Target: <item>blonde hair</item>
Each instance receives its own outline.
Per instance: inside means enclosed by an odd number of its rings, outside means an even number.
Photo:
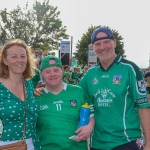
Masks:
[[[27,57],[27,65],[25,70],[23,74],[24,78],[25,79],[26,79],[30,78],[34,76],[34,72],[33,67],[35,67],[36,66],[34,62],[33,57],[31,50],[24,41],[23,41],[19,39],[14,39],[10,40],[6,41],[6,42],[3,46],[1,50],[0,57],[0,77],[4,78],[8,78],[9,77],[9,73],[8,66],[4,64],[4,60],[7,56],[7,50],[11,47],[16,45],[17,46],[23,47],[26,51]]]

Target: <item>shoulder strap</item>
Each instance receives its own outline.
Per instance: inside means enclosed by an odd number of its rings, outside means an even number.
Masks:
[[[23,86],[24,100],[24,105],[25,103],[24,112],[24,128],[22,138],[24,141],[26,130],[26,96],[25,83],[24,84],[25,81],[23,79]]]

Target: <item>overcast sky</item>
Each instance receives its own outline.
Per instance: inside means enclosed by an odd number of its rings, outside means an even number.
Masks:
[[[122,37],[124,38],[123,43],[124,41],[125,56],[126,54],[128,59],[136,63],[140,67],[149,67],[150,49],[150,20],[149,22],[150,15],[149,0],[50,0],[50,4],[58,7],[58,11],[61,11],[59,18],[63,21],[63,25],[67,26],[68,31],[66,32],[71,36],[73,36],[73,51],[75,51],[75,46],[78,40],[80,40],[82,36],[87,30],[91,25],[96,26],[100,25],[104,26],[108,26],[112,29],[117,30]],[[16,8],[17,5],[24,6],[27,0],[14,0],[13,1],[7,0],[0,0],[0,9],[6,8],[11,9]],[[28,0],[32,5],[35,0]],[[38,0],[41,1],[43,0]]]

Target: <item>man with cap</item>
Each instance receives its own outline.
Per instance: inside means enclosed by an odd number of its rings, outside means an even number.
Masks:
[[[116,44],[116,40],[112,32],[109,28],[97,28],[91,36],[91,40],[93,49],[98,58],[99,58],[100,64],[94,67],[89,69],[85,75],[81,80],[79,84],[83,89],[85,93],[86,99],[91,106],[94,110],[95,127],[91,135],[90,144],[91,150],[139,150],[143,149],[144,144],[144,150],[150,150],[150,105],[148,102],[146,90],[143,75],[137,65],[132,62],[125,59],[120,55],[117,56],[115,52]],[[142,131],[143,131],[145,140],[145,145],[143,142]],[[141,132],[140,124],[142,128]]]
[[[44,57],[41,63],[40,70],[41,70],[41,74],[46,85],[41,95],[36,97],[36,98],[39,103],[40,109],[39,118],[37,124],[37,133],[38,133],[41,144],[43,150],[78,150],[76,149],[83,150],[88,150],[87,139],[91,133],[93,128],[93,126],[90,122],[87,126],[82,127],[77,130],[78,123],[79,119],[80,110],[81,106],[85,103],[83,89],[82,91],[81,87],[67,84],[62,81],[63,72],[62,69],[62,64],[60,59],[55,56],[49,55]],[[75,131],[80,131],[76,137],[75,140],[70,139],[68,138],[75,134]]]

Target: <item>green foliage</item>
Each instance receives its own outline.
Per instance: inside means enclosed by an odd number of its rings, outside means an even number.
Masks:
[[[58,17],[60,13],[61,12],[57,11],[57,7],[54,7],[49,4],[49,0],[43,0],[43,2],[41,3],[37,1],[33,5],[32,9],[28,9],[28,1],[26,4],[25,8],[21,9],[18,5],[17,8],[12,10],[13,11],[8,12],[6,8],[0,12],[0,19],[1,17],[0,24],[1,40],[3,44],[6,41],[4,40],[18,38],[23,40],[29,45],[33,48],[37,48],[41,47],[43,50],[47,49],[52,50],[56,50],[58,49],[60,40],[65,39],[63,38],[68,38],[68,35],[66,33],[66,26],[63,26],[61,21]]]
[[[80,42],[79,40],[76,46],[76,52],[74,54],[77,60],[78,60],[78,64],[80,65],[84,65],[83,66],[87,64],[88,60],[88,45],[91,44],[91,36],[94,30],[99,27],[101,28],[103,27],[107,27],[109,28],[108,26],[93,26],[89,27],[87,32],[82,36]],[[122,40],[123,40],[122,36],[120,35],[119,34],[116,30],[113,30],[110,28],[111,29],[114,34],[114,35],[116,39],[117,45],[115,50],[116,54],[119,54],[124,55],[124,44]]]

